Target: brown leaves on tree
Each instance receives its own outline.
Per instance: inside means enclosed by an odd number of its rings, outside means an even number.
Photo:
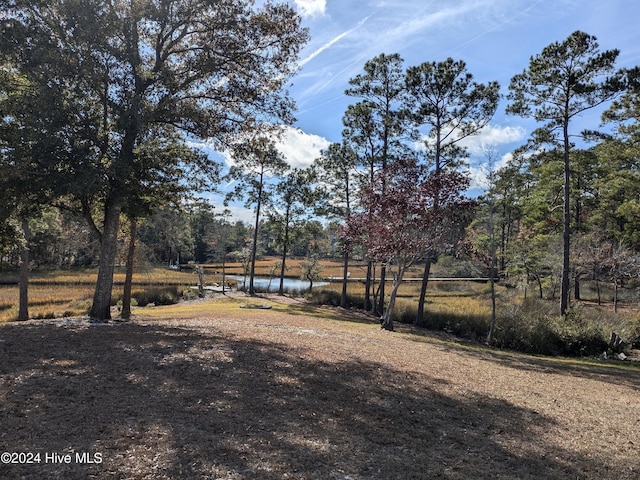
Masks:
[[[469,185],[468,177],[462,172],[424,172],[414,159],[408,158],[396,162],[387,168],[378,172],[373,182],[363,188],[359,198],[360,210],[354,213],[342,231],[343,236],[352,242],[361,241],[365,247],[367,255],[374,260],[384,262],[392,262],[399,256],[415,261],[420,259],[426,251],[437,246],[449,249],[453,246],[451,231],[461,224],[468,215],[473,203],[462,195]]]

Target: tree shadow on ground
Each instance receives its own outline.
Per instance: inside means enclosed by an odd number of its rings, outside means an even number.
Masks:
[[[489,361],[500,365],[513,367],[525,371],[540,373],[561,375],[573,378],[577,377],[623,386],[640,392],[640,362],[610,360],[604,361],[586,358],[558,357],[539,356],[501,350],[496,350],[478,345],[466,349],[464,344],[460,344],[460,348],[465,348],[465,355],[476,357],[480,360]]]
[[[379,322],[379,317],[359,310],[335,307],[311,305],[307,303],[298,303],[286,305],[286,313],[292,315],[297,315],[341,322],[360,323],[371,325]]]
[[[41,463],[28,465],[0,465],[0,477],[36,479],[134,478],[139,479],[433,479],[506,478],[510,479],[591,478],[586,472],[598,472],[596,459],[578,459],[548,442],[545,430],[555,428],[550,418],[497,399],[468,392],[447,391],[447,382],[373,363],[316,360],[304,350],[273,343],[226,338],[212,329],[193,329],[137,324],[77,327],[36,324],[0,328],[0,452],[41,452]],[[44,453],[77,453],[101,453],[102,463],[44,463]],[[622,471],[608,473],[613,478],[626,478]]]

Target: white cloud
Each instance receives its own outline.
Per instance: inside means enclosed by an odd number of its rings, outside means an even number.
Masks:
[[[466,148],[471,156],[485,156],[487,149],[496,148],[513,143],[522,141],[527,135],[526,131],[523,127],[502,126],[490,124],[481,129],[476,135],[470,136],[459,140],[458,145]],[[424,143],[433,145],[434,139],[423,136],[421,141],[413,146],[419,149],[424,149]],[[456,132],[453,132],[454,137]]]
[[[470,161],[470,165],[468,169],[471,180],[471,188],[483,190],[488,187],[489,159],[488,155],[492,156],[494,161],[493,170],[495,171],[505,166],[512,155],[510,152],[502,155],[497,159],[496,156],[503,146],[509,145],[521,141],[526,138],[527,134],[526,130],[520,126],[516,127],[510,126],[487,125],[476,135],[465,138],[459,141],[460,146],[466,147],[471,157]],[[424,143],[415,145],[416,148],[424,148]]]
[[[468,137],[460,141],[460,145],[465,146],[471,155],[483,155],[487,147],[496,147],[503,145],[521,141],[525,138],[527,134],[524,128],[519,127],[491,125],[487,125],[475,136]]]
[[[490,187],[489,176],[490,171],[487,159],[483,159],[474,165],[470,165],[468,169],[471,182],[470,188],[485,191]],[[493,166],[493,171],[495,172],[507,165],[507,164],[513,157],[512,153],[508,152],[497,159]]]
[[[460,143],[468,148],[468,150],[472,157],[476,157],[474,162],[473,158],[469,170],[471,181],[471,188],[474,189],[486,190],[489,186],[489,155],[493,156],[494,163],[492,167],[495,172],[505,166],[512,157],[511,151],[496,158],[500,146],[522,141],[528,135],[523,127],[488,125],[482,129],[478,135],[464,139]]]
[[[283,126],[281,134],[275,141],[276,147],[283,155],[291,167],[298,168],[305,168],[309,166],[320,156],[321,150],[328,148],[331,142],[322,136],[306,133],[300,129],[288,126]],[[192,147],[199,149],[205,153],[211,158],[229,167],[235,164],[232,154],[228,151],[221,151],[216,149],[213,142],[201,141],[191,141],[187,143]]]
[[[320,136],[306,133],[301,130],[290,127],[284,127],[284,132],[281,139],[277,143],[278,150],[283,154],[290,165],[295,168],[305,168],[311,165],[320,155],[321,150],[328,148],[331,142]]]
[[[301,15],[304,17],[321,16],[325,14],[326,8],[326,0],[294,0],[297,7]]]

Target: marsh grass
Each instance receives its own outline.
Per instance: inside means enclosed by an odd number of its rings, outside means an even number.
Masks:
[[[640,317],[636,311],[626,306],[622,312],[614,313],[610,306],[578,304],[564,320],[558,315],[556,302],[529,298],[523,301],[521,291],[500,286],[497,291],[499,309],[493,346],[536,354],[592,356],[607,350],[607,344],[612,332],[618,333],[627,343],[627,348],[638,348],[640,344]],[[486,283],[463,281],[430,281],[427,293],[425,309],[426,329],[445,332],[474,341],[483,342],[487,334],[491,317],[489,287]],[[86,315],[91,305],[96,274],[94,270],[34,272],[30,281],[30,315],[35,318],[45,318]],[[134,273],[133,306],[166,305],[176,303],[182,298],[194,300],[196,296],[188,286],[198,284],[198,276],[187,266],[180,271],[158,268],[144,270]],[[394,320],[399,323],[410,324],[415,321],[420,287],[420,281],[404,282],[399,289]],[[316,304],[340,306],[341,282],[333,282],[328,285],[314,290],[310,295],[304,291],[286,291],[287,296],[305,298]],[[0,322],[13,320],[17,317],[18,285],[0,286]],[[362,311],[364,304],[364,283],[354,279],[347,284],[347,307]],[[112,305],[118,305],[121,298],[125,272],[118,268],[115,275]],[[204,277],[205,284],[222,282],[221,271],[214,265],[207,265]],[[340,263],[325,261],[323,275],[339,277],[341,272]],[[256,275],[266,275],[278,259],[264,259],[257,264]],[[301,260],[290,260],[287,276],[294,277],[298,274]],[[226,265],[226,275],[241,274],[241,264]],[[12,274],[0,275],[0,282],[12,282]],[[391,281],[385,291],[391,292]],[[415,279],[419,272],[411,273]],[[357,266],[350,270],[356,273]]]
[[[90,270],[38,271],[31,273],[29,284],[29,313],[32,318],[49,318],[87,315],[90,308],[93,296],[97,272]],[[190,271],[174,271],[162,268],[154,268],[134,273],[134,287],[132,295],[136,303],[141,306],[151,304],[163,305],[178,302],[185,285],[197,284],[197,276]],[[17,278],[13,272],[1,274],[0,279],[4,284],[0,289],[0,323],[17,319],[19,291],[17,284]],[[121,299],[125,274],[122,269],[118,269],[114,275],[114,287],[112,297],[112,305],[116,305]]]
[[[85,285],[41,284],[31,284],[29,290],[29,305],[30,315],[34,318],[47,318],[67,316],[84,315],[88,311],[93,294],[93,288]],[[16,320],[18,312],[17,304],[19,292],[17,286],[2,286],[0,290],[0,322]]]

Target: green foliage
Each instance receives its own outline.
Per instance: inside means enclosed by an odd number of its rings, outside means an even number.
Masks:
[[[619,329],[628,321],[613,317],[611,319],[603,318],[601,310],[590,311],[580,307],[574,307],[563,317],[558,315],[553,304],[535,299],[529,299],[519,306],[512,305],[503,310],[498,321],[495,337],[496,345],[502,348],[512,349],[530,353],[548,355],[595,356],[607,350],[609,337],[614,329],[625,332],[623,338],[632,343],[638,341],[638,331],[633,328]]]
[[[308,36],[293,8],[271,2],[258,6],[239,0],[221,2],[175,0],[167,2],[148,0],[121,3],[62,1],[53,3],[38,0],[31,2],[0,1],[3,13],[3,34],[0,38],[0,65],[7,65],[29,84],[32,95],[25,101],[12,103],[0,122],[12,124],[4,130],[34,132],[27,140],[11,134],[9,149],[16,158],[26,158],[15,171],[27,181],[34,170],[48,188],[55,187],[50,197],[71,196],[78,203],[96,237],[101,239],[100,267],[91,314],[92,318],[108,319],[120,213],[143,217],[158,204],[173,201],[191,191],[207,188],[219,181],[219,165],[189,144],[192,138],[210,139],[228,146],[248,131],[269,130],[271,124],[291,124],[293,105],[284,87],[296,68],[296,58]],[[37,140],[37,147],[23,153],[23,145],[31,145]]]
[[[449,58],[441,62],[426,62],[407,69],[405,78],[407,103],[410,117],[420,131],[426,130],[427,137],[424,141],[429,164],[439,171],[458,167],[468,156],[468,151],[462,144],[464,139],[476,135],[492,118],[497,108],[500,97],[499,84],[494,81],[484,85],[473,81],[473,75],[467,71],[465,62]]]
[[[317,281],[321,279],[321,273],[324,267],[319,263],[319,259],[318,255],[312,255],[312,256],[305,258],[300,265],[301,271],[300,279],[304,280],[309,281],[309,291],[313,290],[312,289],[313,282]]]

